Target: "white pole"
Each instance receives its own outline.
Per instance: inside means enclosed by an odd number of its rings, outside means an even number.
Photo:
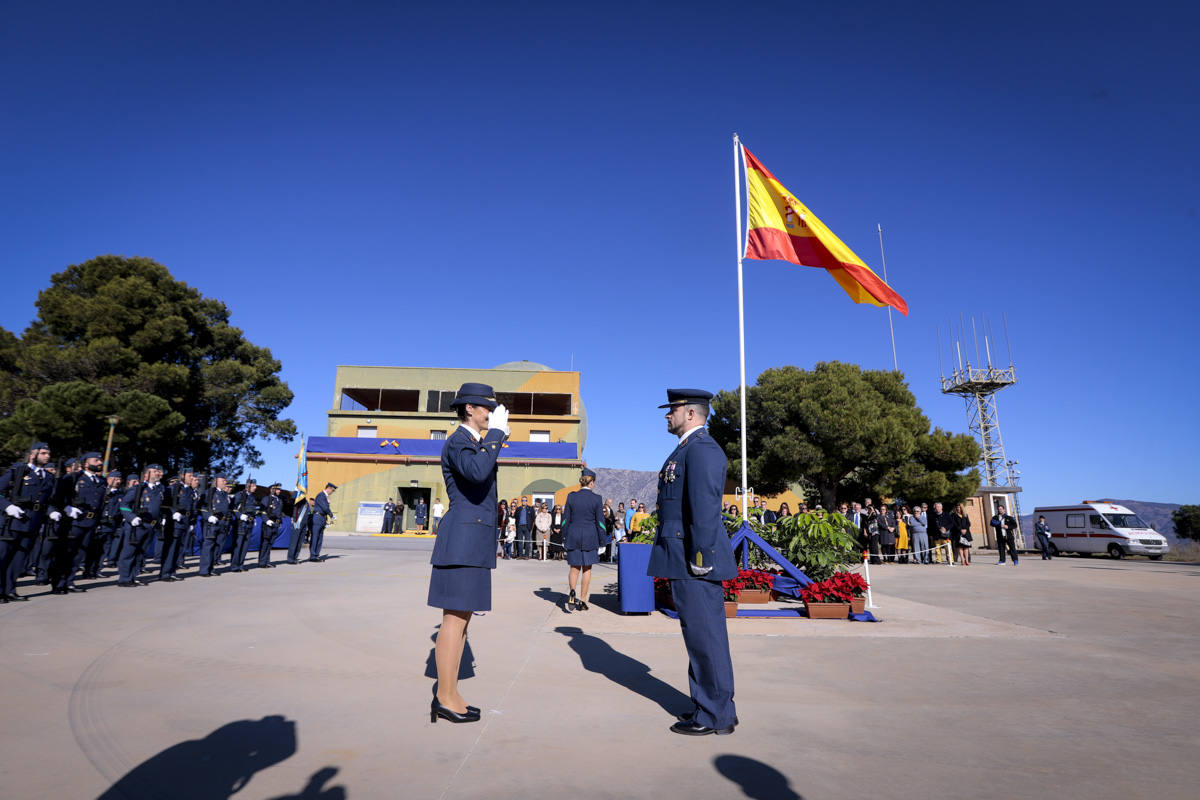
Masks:
[[[867,583],[867,601],[866,608],[879,608],[873,602],[871,590],[871,584],[869,572],[869,560],[866,553],[864,553],[863,560],[864,571],[865,573],[864,577]]]
[[[891,337],[891,342],[893,354],[894,370],[898,371],[898,363],[894,335],[894,329],[892,315],[892,309],[889,305],[887,309],[889,324],[889,329]],[[881,253],[881,261],[884,274],[884,282],[887,283],[887,274],[886,259],[884,252],[881,224],[877,223],[877,229],[879,238]]]
[[[737,263],[740,385],[740,424],[742,512],[742,518],[748,517],[748,486],[746,414],[746,381],[743,285],[743,264],[744,248],[741,225],[741,206],[740,199],[741,191],[739,167],[741,157],[741,148],[738,135],[734,133],[733,138],[735,175],[734,173]]]

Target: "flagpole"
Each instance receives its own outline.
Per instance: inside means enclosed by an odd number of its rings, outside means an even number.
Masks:
[[[734,177],[737,250],[739,349],[740,382],[739,386],[740,406],[741,487],[742,518],[748,517],[747,458],[746,385],[743,283],[743,262],[744,248],[741,225],[740,180],[739,166],[741,157],[739,136],[735,132],[733,136],[734,154]]]
[[[894,335],[894,329],[892,315],[892,309],[890,305],[887,308],[890,335],[893,354],[894,370],[898,371],[898,365]],[[877,228],[881,252],[881,261],[884,274],[884,279],[885,285],[888,281],[887,276],[886,258],[884,252],[881,224],[877,223]]]

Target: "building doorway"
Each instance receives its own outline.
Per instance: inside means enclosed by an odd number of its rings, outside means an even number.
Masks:
[[[425,501],[426,515],[424,526],[425,531],[429,531],[431,499],[430,489],[421,487],[398,487],[397,519],[400,531],[411,530],[416,530],[418,527],[416,519],[416,509],[419,498]]]

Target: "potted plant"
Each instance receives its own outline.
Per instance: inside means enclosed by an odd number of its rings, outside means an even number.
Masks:
[[[766,603],[770,600],[775,577],[773,574],[761,570],[753,569],[745,570],[739,569],[738,575],[741,585],[737,603]]]
[[[856,573],[844,572],[838,572],[829,580],[849,591],[851,595],[851,613],[861,613],[865,611],[866,597],[866,592],[868,588],[868,583],[862,576]]]
[[[857,539],[857,531],[852,523],[839,514],[819,510],[786,517],[779,522],[779,536],[788,540],[787,553],[790,560],[795,564],[813,581],[823,581],[833,576],[839,569],[859,563],[861,559]]]
[[[738,600],[742,590],[742,581],[740,577],[736,577],[721,582],[724,594],[724,600],[725,614],[726,618],[732,618],[736,617],[737,613]]]
[[[808,617],[812,619],[846,619],[850,611],[851,591],[843,585],[837,583],[831,578],[826,580],[812,583],[801,590],[801,598],[804,603]]]

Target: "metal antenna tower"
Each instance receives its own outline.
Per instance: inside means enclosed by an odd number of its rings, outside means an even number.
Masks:
[[[1019,520],[1018,488],[1019,472],[1015,469],[1016,461],[1009,461],[1006,457],[997,411],[996,393],[1017,382],[1010,347],[1007,368],[993,364],[993,349],[999,350],[985,318],[981,318],[981,325],[977,327],[973,317],[971,327],[977,361],[986,356],[986,365],[974,366],[969,359],[971,350],[966,347],[966,328],[964,320],[960,317],[958,329],[950,322],[951,373],[947,376],[941,368],[941,347],[939,330],[939,368],[942,393],[962,396],[966,404],[969,428],[980,442],[982,450],[981,466],[983,474],[982,490],[1002,495],[1001,487],[1011,487],[1012,515]],[[983,332],[983,353],[979,351],[979,331]],[[1004,324],[1006,342],[1008,337],[1006,318]],[[963,359],[964,348],[968,359]]]

